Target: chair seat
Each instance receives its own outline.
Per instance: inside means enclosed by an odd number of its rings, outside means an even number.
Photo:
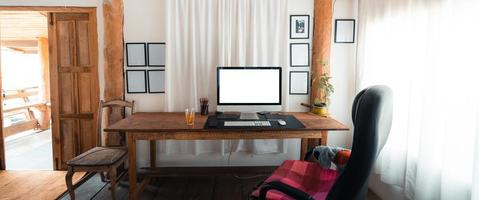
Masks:
[[[304,161],[290,160],[285,160],[280,167],[275,170],[271,176],[262,183],[252,194],[252,196],[258,198],[260,189],[264,183],[275,181],[279,181],[298,189],[310,195],[316,200],[321,200],[325,199],[329,191],[335,182],[340,173],[334,170],[321,168],[319,164]],[[292,200],[294,199],[276,190],[270,190],[267,194],[266,199],[271,200]]]
[[[81,154],[67,162],[67,165],[72,166],[106,166],[111,165],[115,163],[121,159],[126,156],[127,152],[125,149],[119,148],[118,148],[95,147]]]

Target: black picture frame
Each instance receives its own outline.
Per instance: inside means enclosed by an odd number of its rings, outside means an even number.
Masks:
[[[147,48],[148,62],[148,66],[151,67],[165,67],[166,63],[164,64],[160,65],[154,64],[152,64],[151,58],[153,57],[150,54],[151,50],[150,52],[150,46],[153,45],[165,45],[165,52],[166,50],[166,43],[164,42],[154,42],[150,43],[147,43]],[[166,59],[166,55],[164,55],[164,59]],[[166,62],[166,60],[164,61]]]
[[[146,67],[147,65],[147,52],[146,43],[138,42],[134,42],[130,43],[125,43],[126,55],[126,63],[127,67]],[[132,62],[129,57],[132,52],[132,50],[130,49],[132,45],[143,45],[144,57],[143,59],[140,58],[140,60],[145,60],[143,64],[133,64],[129,62]]]
[[[335,27],[334,42],[337,43],[355,43],[355,32],[356,32],[355,28],[356,24],[356,20],[354,19],[336,19],[335,22]],[[353,22],[352,25],[352,33],[349,34],[352,34],[352,40],[348,41],[338,41],[338,22]]]
[[[149,70],[147,71],[148,81],[148,93],[165,93],[165,90],[161,91],[152,91],[151,88],[151,82],[149,82],[153,79],[150,76],[150,72],[161,71],[163,71],[164,73],[165,69],[156,69],[154,70]]]
[[[310,85],[310,80],[309,71],[290,71],[289,76],[289,95],[309,95]],[[294,74],[295,73],[302,73],[306,74],[306,93],[301,93],[293,92],[292,89],[292,74]]]
[[[290,22],[289,27],[290,31],[290,39],[309,39],[310,31],[310,15],[290,15]],[[308,27],[307,28],[305,31],[306,32],[306,36],[304,37],[294,37],[293,34],[293,18],[295,18],[296,17],[304,17],[307,19],[305,20],[306,24],[305,23],[304,28]]]
[[[125,73],[125,78],[127,93],[134,94],[147,93],[147,81],[148,83],[147,77],[148,79],[147,75],[146,70],[126,70]],[[133,72],[143,72],[144,81],[143,86],[144,84],[144,90],[142,91],[131,91],[130,88],[130,82],[131,76],[129,74]]]
[[[311,63],[310,52],[310,44],[308,43],[290,43],[290,66],[293,67],[309,67]],[[293,58],[294,54],[293,50],[293,46],[295,46],[296,45],[306,45],[307,47],[307,64],[304,65],[298,64],[293,63]]]

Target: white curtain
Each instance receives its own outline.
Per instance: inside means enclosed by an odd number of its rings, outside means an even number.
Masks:
[[[279,66],[286,67],[287,60],[288,25],[287,0],[167,0],[167,37],[166,101],[166,111],[184,112],[185,108],[199,108],[198,103],[199,97],[209,97],[210,111],[214,111],[216,107],[216,66]],[[186,153],[199,154],[209,152],[223,153],[231,151],[246,151],[259,154],[266,153],[279,153],[284,152],[284,140],[261,140],[241,141],[187,141],[183,142],[169,141],[162,143],[160,148],[162,152],[171,153]],[[287,100],[283,96],[283,101]]]
[[[387,84],[394,90],[395,99],[393,124],[389,139],[377,163],[381,179],[384,183],[397,185],[404,188],[406,197],[413,199],[429,199],[433,200],[446,199],[460,200],[467,199],[479,199],[479,52],[479,6],[477,0],[360,0],[359,4],[358,63],[357,83],[358,90],[374,84]]]

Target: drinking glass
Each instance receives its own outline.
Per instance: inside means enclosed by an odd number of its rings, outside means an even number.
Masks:
[[[195,111],[192,107],[192,109],[185,109],[185,121],[187,125],[194,125],[195,115]]]

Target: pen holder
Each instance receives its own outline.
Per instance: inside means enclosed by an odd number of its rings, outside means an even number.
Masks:
[[[203,115],[208,115],[209,113],[208,109],[208,105],[201,105],[201,107],[200,114]]]

